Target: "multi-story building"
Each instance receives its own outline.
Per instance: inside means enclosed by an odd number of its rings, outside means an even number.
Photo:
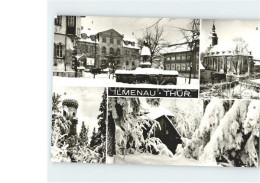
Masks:
[[[124,38],[123,41],[123,54],[122,61],[120,67],[121,69],[132,70],[139,66],[140,61],[140,52],[139,54],[140,49],[137,44],[137,41],[132,39]]]
[[[199,41],[196,42],[195,50],[191,50],[189,46],[189,42],[185,41],[187,40],[183,40],[178,43],[174,44],[167,48],[163,49],[164,67],[165,70],[174,70],[179,72],[179,75],[185,77],[189,77],[190,71],[191,73],[191,77],[196,78],[198,78],[199,62]]]
[[[72,51],[77,40],[80,38],[81,34],[81,17],[79,16],[56,16],[54,24],[55,24],[54,37],[54,46],[53,63],[53,67],[54,71],[68,71],[72,70]]]
[[[84,54],[79,60],[82,66],[86,68],[99,68],[103,69],[114,66],[115,69],[124,69],[129,70],[134,69],[139,66],[139,52],[140,48],[137,45],[137,41],[124,38],[124,36],[113,29],[108,30],[96,33],[87,28],[87,30],[83,29],[81,32],[81,38],[77,43],[78,50],[78,54]]]
[[[216,28],[213,22],[212,30],[210,34],[210,45],[206,50],[201,57],[201,62],[203,66],[203,70],[201,70],[201,80],[206,81],[211,80],[214,76],[219,76],[220,79],[226,79],[226,76],[239,76],[241,79],[243,75],[247,75],[253,72],[253,57],[250,51],[246,48],[239,48],[235,42],[233,45],[226,46],[228,45],[218,45],[218,37],[216,33]]]
[[[120,60],[122,60],[122,53],[123,35],[122,35],[113,29],[110,29],[108,30],[100,32],[99,32],[95,35],[98,37],[99,43],[99,51],[98,58],[96,63],[96,67],[103,68],[109,67],[109,63],[110,64],[120,65]]]
[[[80,66],[82,66],[86,68],[94,68],[95,66],[95,60],[99,59],[99,50],[100,52],[99,45],[99,41],[97,37],[95,32],[94,32],[89,29],[83,29],[82,27],[81,34],[81,38],[78,40],[77,45],[77,53],[78,55],[82,55],[82,57],[80,57],[79,62]]]

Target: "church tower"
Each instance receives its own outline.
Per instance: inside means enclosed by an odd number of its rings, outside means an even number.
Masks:
[[[211,40],[210,39],[211,43],[210,46],[212,47],[218,44],[218,37],[215,31],[216,29],[214,24],[214,20],[213,23],[212,30],[210,34],[210,38]]]

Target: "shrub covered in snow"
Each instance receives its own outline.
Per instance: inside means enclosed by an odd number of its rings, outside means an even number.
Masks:
[[[171,151],[162,143],[160,139],[152,136],[155,128],[160,128],[158,121],[152,120],[144,117],[144,112],[138,98],[109,98],[110,102],[109,103],[109,113],[112,117],[116,126],[115,129],[116,129],[115,136],[116,142],[114,142],[116,145],[116,153],[122,155],[140,153],[144,152],[149,153],[165,155],[171,157],[172,155]],[[156,105],[154,101],[147,101],[150,105],[158,106],[158,102],[160,102],[156,100]]]
[[[258,152],[259,130],[259,101],[251,101],[253,102],[242,100],[237,100],[232,106],[221,120],[219,125],[211,137],[209,143],[205,146],[204,152],[200,158],[205,159],[212,162],[216,162],[221,163],[226,165],[224,166],[258,166]]]

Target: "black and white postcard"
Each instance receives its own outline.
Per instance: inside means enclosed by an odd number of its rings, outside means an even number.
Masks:
[[[94,163],[115,164],[135,164],[158,165],[231,167],[258,167],[259,161],[260,85],[260,35],[259,31],[260,21],[238,20],[212,20],[165,18],[83,16],[57,15],[54,20],[52,114],[51,131],[51,145],[50,152],[52,162]]]

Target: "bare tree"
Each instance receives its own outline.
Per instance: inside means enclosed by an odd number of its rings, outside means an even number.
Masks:
[[[164,30],[162,26],[159,26],[159,22],[163,19],[160,19],[157,21],[152,25],[146,28],[143,34],[143,37],[138,39],[138,42],[141,47],[143,46],[144,41],[146,41],[149,48],[150,48],[151,54],[150,62],[152,63],[155,57],[159,55],[160,50],[168,45],[163,34],[164,34]]]
[[[196,62],[195,61],[195,65],[193,60],[196,60],[196,52],[198,51],[199,45],[200,26],[200,20],[198,19],[194,19],[188,24],[187,28],[179,28],[182,33],[184,38],[190,49],[191,55],[189,62],[190,67],[189,78],[189,85],[191,81],[191,77],[192,71],[196,66]]]
[[[238,37],[234,39],[233,40],[235,44],[235,47],[233,51],[236,55],[236,56],[231,57],[231,62],[233,66],[233,70],[231,71],[235,74],[241,74],[237,72],[239,71],[239,55],[237,54],[245,53],[243,52],[248,51],[247,48],[248,48],[248,44],[246,42],[243,38]]]

